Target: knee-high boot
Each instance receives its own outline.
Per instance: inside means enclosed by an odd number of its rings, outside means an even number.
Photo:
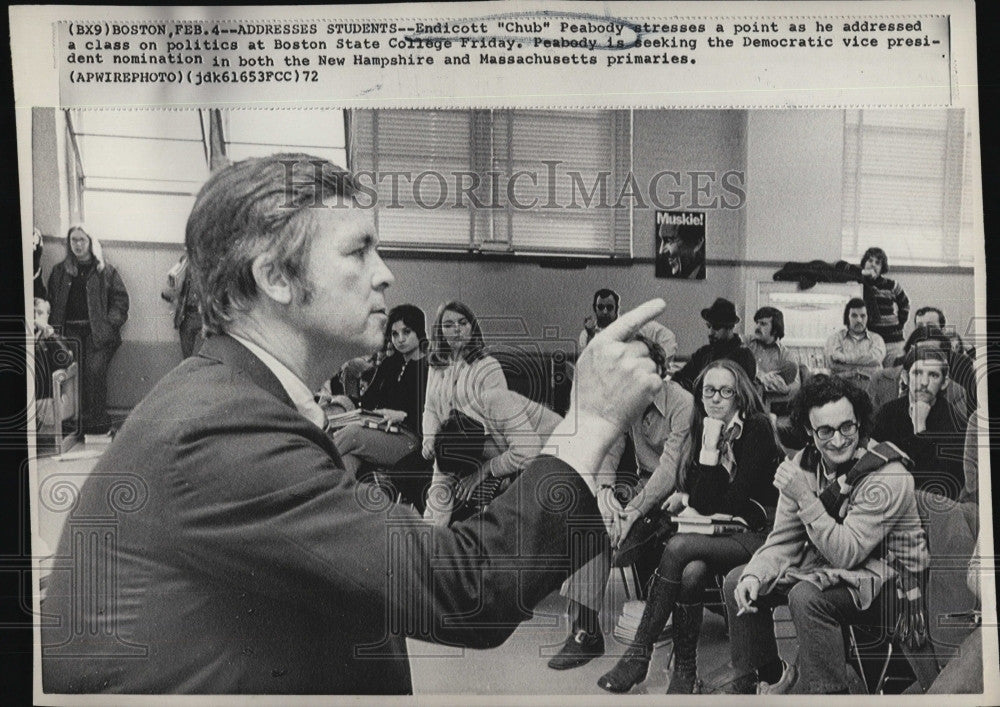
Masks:
[[[697,683],[697,649],[703,615],[703,603],[695,604],[677,604],[674,617],[674,665],[666,694],[693,694]]]
[[[620,693],[626,692],[644,680],[647,674],[654,643],[673,611],[680,583],[662,578],[657,571],[653,576],[645,608],[634,640],[614,668],[598,679],[598,685],[609,692]]]

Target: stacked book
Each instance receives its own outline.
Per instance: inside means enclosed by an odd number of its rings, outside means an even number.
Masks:
[[[613,632],[615,637],[621,642],[627,644],[631,643],[634,639],[646,605],[645,601],[637,600],[631,600],[625,602]],[[655,643],[658,645],[672,637],[672,615]]]
[[[382,429],[391,432],[398,432],[400,428],[394,423],[388,422],[382,415],[360,409],[355,409],[350,411],[327,414],[327,418],[331,429],[339,429],[351,424],[359,424],[366,427],[377,429]]]
[[[110,444],[114,436],[114,431],[109,430],[108,432],[95,434],[91,433],[85,434],[83,440],[86,445],[101,446],[106,446]]]
[[[677,525],[677,533],[692,533],[710,535],[724,535],[751,531],[745,520],[739,517],[720,513],[709,516],[703,515],[688,507],[673,517]]]

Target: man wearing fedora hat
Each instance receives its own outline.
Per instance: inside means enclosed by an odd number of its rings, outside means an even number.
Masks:
[[[738,334],[734,333],[734,325],[740,321],[733,303],[723,298],[717,298],[710,307],[701,310],[701,315],[707,325],[709,343],[695,351],[686,365],[673,376],[674,380],[690,390],[696,377],[708,364],[720,359],[729,359],[739,364],[747,373],[752,381],[756,376],[756,362],[753,354],[742,342]]]

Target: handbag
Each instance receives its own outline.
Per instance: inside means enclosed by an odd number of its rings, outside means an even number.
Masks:
[[[473,418],[456,409],[452,409],[447,420],[443,423],[434,440],[435,455],[439,471],[457,480],[478,472],[483,462],[484,451],[488,435],[485,426]],[[451,521],[462,520],[482,510],[503,490],[505,479],[490,476],[482,481],[473,491],[469,499],[455,506],[452,511]]]
[[[626,567],[634,564],[641,554],[648,552],[652,548],[662,546],[666,541],[676,530],[676,523],[670,513],[657,507],[650,511],[641,518],[634,522],[628,534],[619,544],[612,557],[612,567]]]

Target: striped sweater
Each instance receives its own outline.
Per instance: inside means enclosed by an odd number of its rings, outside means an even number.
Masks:
[[[903,327],[908,318],[910,305],[908,297],[897,281],[881,276],[873,281],[863,280],[863,296],[869,316],[868,328],[881,336],[886,343],[894,343],[903,341]]]

